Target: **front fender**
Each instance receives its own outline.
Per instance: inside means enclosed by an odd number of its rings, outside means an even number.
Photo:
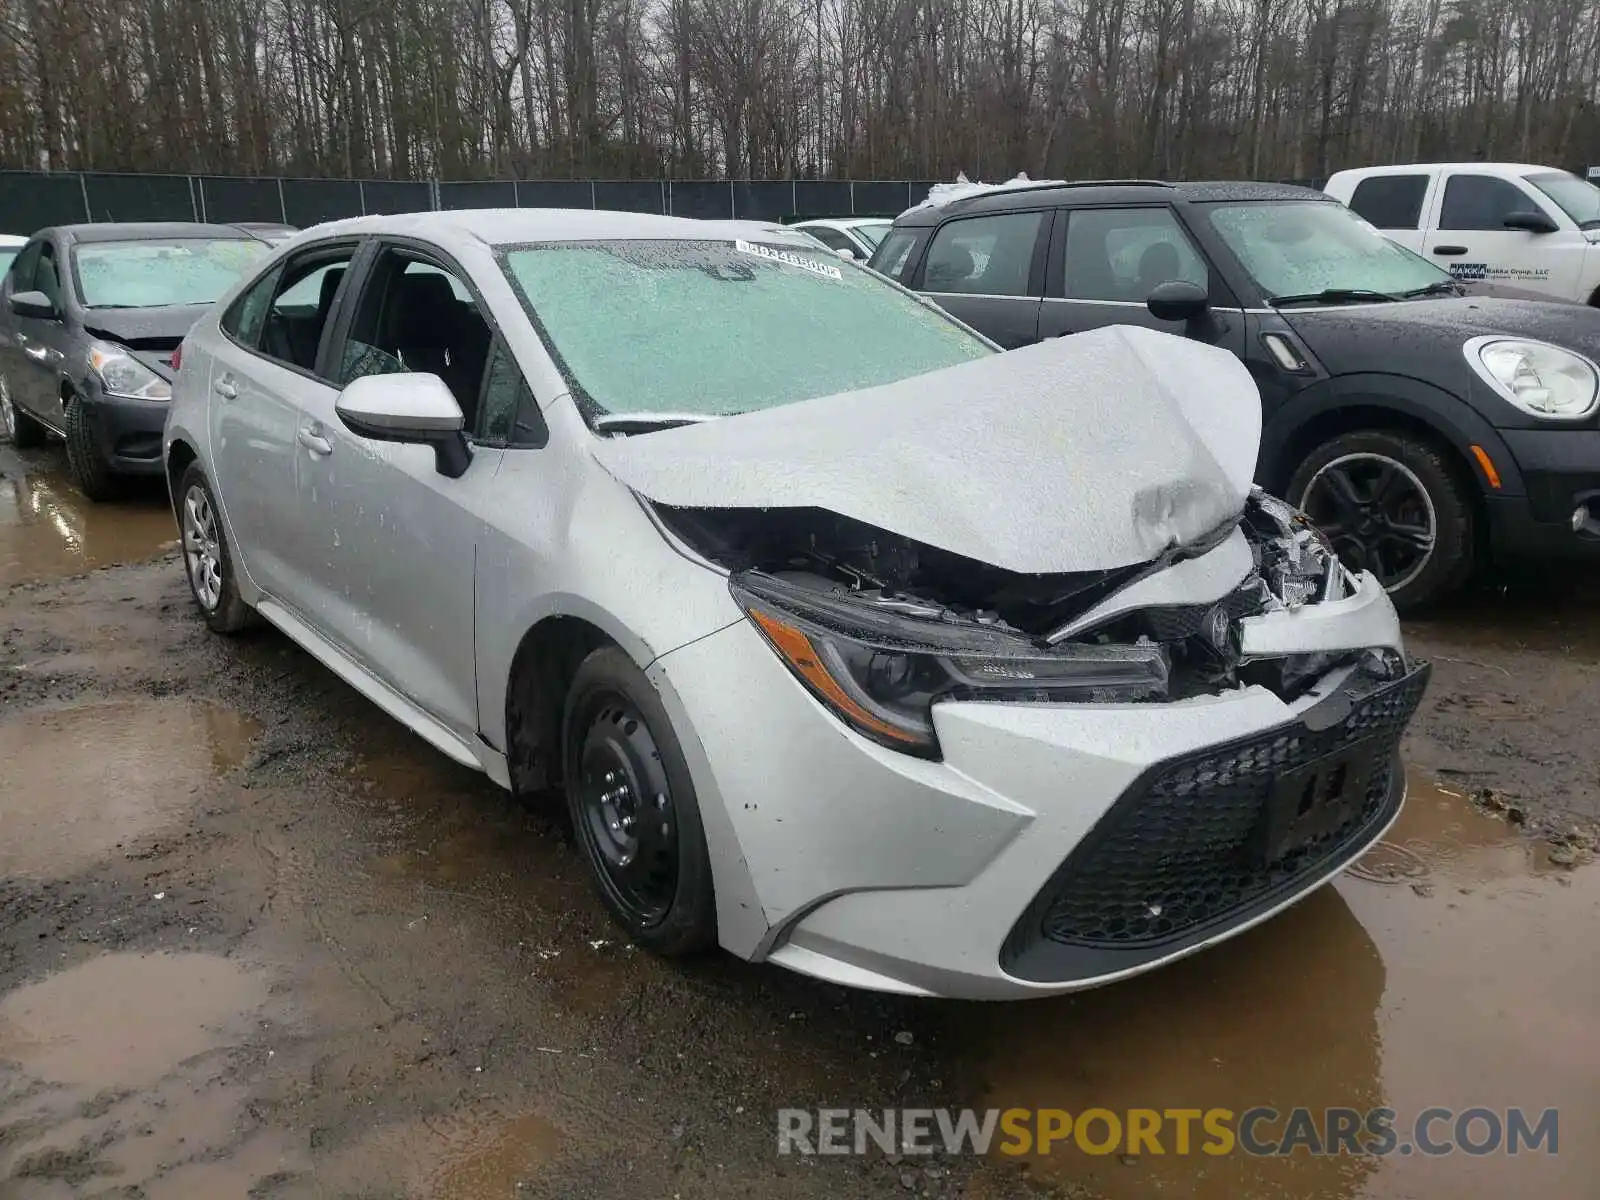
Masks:
[[[1402,425],[1424,424],[1444,439],[1466,463],[1474,464],[1474,477],[1482,488],[1489,489],[1470,447],[1480,446],[1494,464],[1502,483],[1495,494],[1518,497],[1526,492],[1518,465],[1497,430],[1464,400],[1435,385],[1404,376],[1376,373],[1358,373],[1328,378],[1307,387],[1277,409],[1264,423],[1258,465],[1258,478],[1280,482],[1288,478],[1298,464],[1293,453],[1302,432],[1339,411],[1357,408],[1393,412]]]

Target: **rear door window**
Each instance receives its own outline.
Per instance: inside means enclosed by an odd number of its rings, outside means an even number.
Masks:
[[[1375,175],[1362,180],[1352,194],[1348,207],[1376,227],[1385,230],[1416,230],[1419,226],[1421,213],[1429,182],[1427,174]]]
[[[1013,297],[1030,297],[1030,280],[1038,236],[1046,213],[1042,210],[966,218],[945,223],[935,234],[924,266],[922,288],[928,292]]]
[[[259,344],[260,353],[307,373],[315,371],[324,332],[357,249],[355,244],[313,248],[289,260],[278,277],[277,291],[267,309]]]

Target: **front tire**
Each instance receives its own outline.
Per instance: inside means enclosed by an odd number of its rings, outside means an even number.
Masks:
[[[610,915],[635,942],[657,953],[673,957],[703,950],[716,943],[716,918],[711,868],[693,784],[679,743],[655,688],[627,655],[617,647],[605,646],[590,653],[579,667],[567,697],[562,728],[564,789],[576,841]]]
[[[202,617],[213,631],[225,635],[236,634],[254,624],[255,614],[239,595],[231,552],[212,490],[199,463],[193,461],[184,472],[177,491],[177,513],[185,571],[193,600]]]
[[[74,481],[85,496],[91,501],[98,502],[116,499],[122,492],[122,477],[113,471],[102,455],[91,427],[86,409],[81,399],[72,397],[68,403],[66,414],[66,446],[69,471]]]
[[[17,409],[10,393],[8,381],[0,376],[0,438],[20,449],[35,447],[44,444],[47,438],[47,429],[30,416]]]
[[[1410,613],[1460,588],[1474,569],[1477,541],[1477,515],[1468,484],[1441,446],[1407,432],[1366,430],[1340,435],[1316,447],[1295,472],[1287,489],[1288,495],[1332,541],[1346,565],[1353,570],[1369,570],[1381,581],[1398,610]]]

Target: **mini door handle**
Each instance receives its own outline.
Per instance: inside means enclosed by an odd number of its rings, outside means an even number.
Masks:
[[[213,389],[217,395],[227,400],[235,399],[238,394],[237,388],[230,377],[225,377],[213,383]]]
[[[1442,256],[1456,256],[1465,254],[1469,252],[1469,248],[1465,246],[1452,244],[1446,244],[1433,247],[1433,253]]]
[[[316,455],[326,456],[332,453],[333,447],[330,441],[308,428],[301,428],[296,436],[300,444]]]

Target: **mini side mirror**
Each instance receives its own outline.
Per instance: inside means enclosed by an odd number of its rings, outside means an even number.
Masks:
[[[1559,228],[1556,222],[1545,213],[1531,209],[1514,211],[1506,216],[1501,223],[1506,229],[1522,231],[1534,234],[1545,234],[1557,232]]]
[[[462,476],[471,460],[471,452],[463,429],[464,417],[453,393],[439,376],[427,373],[399,373],[362,376],[343,389],[337,398],[335,409],[341,421],[358,436],[372,440],[433,446],[438,472],[453,479]]]
[[[53,320],[58,318],[58,313],[48,297],[42,291],[28,291],[12,294],[9,298],[9,305],[12,312],[19,317]]]
[[[1207,291],[1191,281],[1171,280],[1157,285],[1149,294],[1146,304],[1152,315],[1163,321],[1188,321],[1205,313],[1210,307]]]

